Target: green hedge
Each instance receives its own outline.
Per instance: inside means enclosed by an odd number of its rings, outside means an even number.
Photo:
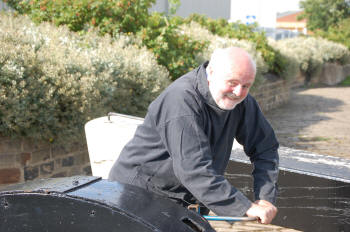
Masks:
[[[315,34],[324,38],[328,40],[330,40],[334,42],[343,44],[343,45],[347,46],[348,49],[350,49],[350,18],[348,18],[342,20],[335,25],[330,27],[329,27],[327,31],[319,30],[315,30],[314,32]]]
[[[143,28],[136,34],[142,41],[142,43],[152,50],[158,59],[158,63],[166,67],[170,74],[171,80],[175,80],[184,74],[190,71],[198,65],[195,59],[197,55],[209,45],[209,41],[195,39],[187,35],[180,33],[181,32],[178,26],[170,21],[164,15],[157,13],[155,13],[149,18],[147,26]]]
[[[159,64],[163,65],[169,71],[171,80],[174,80],[197,66],[196,57],[207,51],[212,41],[199,38],[181,33],[181,27],[192,22],[196,22],[209,31],[214,35],[231,39],[236,39],[254,44],[254,50],[257,50],[267,66],[267,71],[279,75],[284,72],[286,64],[285,60],[278,51],[274,49],[267,43],[267,39],[264,33],[256,31],[256,26],[247,26],[243,24],[235,23],[229,23],[224,19],[213,20],[202,15],[194,14],[187,18],[175,17],[167,17],[159,13],[148,14],[148,9],[156,0],[134,0],[130,1],[124,0],[57,0],[53,1],[43,0],[7,0],[8,4],[14,8],[18,13],[29,15],[33,21],[39,23],[45,21],[52,22],[57,25],[67,25],[72,31],[85,32],[92,28],[96,28],[100,35],[109,34],[113,36],[117,36],[121,33],[131,33],[139,37],[141,46],[145,46],[152,51],[155,55]]]
[[[216,48],[224,48],[233,46],[242,48],[246,50],[253,58],[256,62],[257,66],[257,73],[253,87],[254,88],[260,84],[264,81],[263,75],[268,72],[268,67],[259,51],[257,51],[256,46],[253,42],[246,40],[242,40],[234,39],[226,37],[221,37],[212,33],[202,26],[195,22],[192,22],[188,24],[184,24],[180,27],[183,34],[200,41],[210,41],[209,46],[200,53],[195,57],[198,65],[206,60],[209,60],[212,53]]]
[[[177,25],[169,23],[167,19],[164,15],[155,13],[149,16],[148,9],[156,0],[58,0],[54,1],[42,0],[7,0],[8,4],[21,14],[27,14],[34,22],[39,23],[45,21],[52,22],[56,25],[67,25],[70,30],[77,32],[85,32],[93,28],[97,29],[100,35],[108,34],[118,37],[119,33],[128,33],[137,34],[141,39],[142,46],[147,46],[156,56],[158,63],[166,67],[170,73],[170,77],[173,81],[193,68],[195,65],[194,56],[201,50],[207,46],[208,43],[198,42],[178,33]]]
[[[100,37],[91,32],[83,37],[71,32],[65,27],[56,27],[46,23],[36,26],[26,17],[14,17],[10,15],[0,14],[0,134],[24,136],[49,141],[63,140],[68,141],[78,135],[83,136],[83,125],[89,120],[96,117],[105,115],[110,111],[141,116],[145,114],[148,104],[169,84],[168,73],[164,67],[158,65],[153,54],[146,49],[131,44],[132,37],[121,36],[116,40],[112,40],[110,36]]]
[[[264,33],[256,31],[256,25],[250,26],[237,23],[229,23],[224,19],[213,20],[202,15],[194,14],[187,18],[175,17],[168,18],[163,15],[158,13],[148,14],[147,8],[155,2],[154,0],[135,0],[131,1],[121,0],[58,0],[54,1],[42,0],[8,0],[8,3],[21,14],[27,14],[36,22],[49,21],[59,25],[66,24],[72,31],[86,31],[93,27],[98,29],[100,35],[109,34],[116,37],[120,32],[137,34],[141,38],[142,44],[151,50],[157,58],[158,63],[166,67],[170,73],[171,81],[176,79],[196,66],[195,58],[202,51],[206,49],[210,41],[196,40],[183,34],[179,33],[179,26],[195,21],[215,35],[222,37],[227,37],[232,39],[245,40],[252,42],[263,58],[268,67],[268,72],[280,75],[284,72],[286,65],[286,61],[280,53],[268,44],[267,39]]]
[[[86,0],[69,1],[65,0],[47,1],[43,0],[21,1],[11,0],[12,5],[16,5],[19,12],[28,14],[37,22],[50,21],[63,26],[57,27],[48,23],[36,25],[27,17],[21,16],[15,17],[9,14],[0,14],[0,87],[0,134],[12,136],[16,135],[49,141],[66,142],[83,135],[83,126],[90,119],[105,115],[110,111],[140,116],[144,116],[149,104],[169,83],[207,59],[216,47],[236,46],[244,48],[257,60],[258,76],[255,86],[263,81],[262,75],[270,71],[283,76],[288,75],[295,76],[298,70],[310,76],[326,62],[349,63],[349,51],[343,46],[324,40],[312,38],[297,38],[267,43],[265,34],[254,32],[253,28],[238,24],[230,24],[223,20],[213,20],[195,15],[188,19],[177,17],[168,18],[158,12],[151,15],[140,9],[130,9],[134,7],[147,7],[152,1],[104,0],[100,1]],[[63,9],[69,2],[76,11],[77,18],[73,15],[75,11],[68,10],[65,16]],[[119,13],[115,18],[104,14],[109,11]],[[120,8],[129,10],[130,17],[119,12]],[[69,30],[76,30],[83,33],[74,33]],[[134,25],[129,23],[138,20]],[[83,7],[90,7],[89,11]]]
[[[39,23],[46,21],[51,22],[57,26],[63,25],[67,25],[70,30],[75,31],[80,31],[87,30],[90,28],[97,28],[100,34],[110,33],[111,34],[132,32],[134,33],[140,30],[140,28],[146,25],[149,16],[148,9],[156,0],[5,0],[5,2],[19,13],[28,15],[34,22]]]
[[[177,19],[178,23],[190,23],[194,21],[198,23],[212,33],[221,37],[225,37],[233,39],[244,40],[248,41],[255,44],[256,49],[262,56],[265,62],[268,66],[268,72],[280,75],[283,73],[286,67],[286,60],[279,52],[279,51],[270,46],[264,32],[260,32],[256,31],[258,25],[246,25],[239,23],[230,23],[224,19],[211,19],[203,15],[196,14],[192,14],[181,22],[181,19]]]
[[[306,82],[308,82],[313,76],[317,74],[325,63],[337,63],[342,65],[350,63],[350,53],[346,46],[325,39],[312,37],[297,37],[293,38],[276,41],[270,41],[271,45],[280,51],[280,53],[288,59],[288,64],[290,68],[286,70],[294,75],[299,71],[306,76]]]

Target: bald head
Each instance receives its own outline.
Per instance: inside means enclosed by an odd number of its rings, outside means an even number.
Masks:
[[[246,97],[255,79],[256,71],[256,67],[255,63],[249,54],[244,49],[236,47],[230,47],[223,49],[216,49],[213,53],[207,68],[209,90],[212,96],[219,107],[226,110],[232,109]]]
[[[208,70],[213,69],[211,70],[220,69],[244,69],[248,71],[253,72],[255,77],[256,71],[256,65],[250,54],[245,51],[244,49],[237,47],[230,47],[226,48],[221,48],[217,49],[212,53],[210,61],[208,65]]]

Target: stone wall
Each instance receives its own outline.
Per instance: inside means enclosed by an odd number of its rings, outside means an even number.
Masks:
[[[51,144],[39,143],[23,139],[11,139],[7,137],[0,137],[0,185],[22,182],[39,178],[60,177],[78,175],[87,175],[91,174],[91,170],[90,165],[87,148],[85,143],[81,145],[72,145],[69,149],[62,146],[55,146]]]
[[[322,68],[322,69],[318,74],[311,78],[311,83],[316,84],[322,84],[330,86],[333,86],[343,81],[346,77],[350,75],[350,65],[347,65],[343,66],[338,64],[332,63],[325,63]]]
[[[325,63],[320,70],[316,71],[316,73],[312,76],[311,77],[309,82],[305,81],[306,79],[305,75],[300,72],[297,74],[292,87],[296,87],[307,84],[319,85],[319,84],[323,85],[332,86],[339,84],[341,82],[349,76],[350,76],[350,64],[345,65],[341,65],[334,63]]]

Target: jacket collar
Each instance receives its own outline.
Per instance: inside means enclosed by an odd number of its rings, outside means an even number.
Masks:
[[[206,67],[207,67],[209,62],[208,61],[199,66],[197,70],[196,81],[197,87],[200,93],[207,103],[207,101],[212,97],[209,90],[208,82],[207,78]]]

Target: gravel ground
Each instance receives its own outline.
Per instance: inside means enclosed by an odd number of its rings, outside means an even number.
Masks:
[[[297,149],[301,149],[320,154],[328,155],[346,158],[350,159],[350,87],[329,87],[325,88],[320,88],[300,89],[294,90],[291,94],[290,101],[286,104],[276,109],[269,111],[265,115],[272,125],[279,141],[281,145]]]

